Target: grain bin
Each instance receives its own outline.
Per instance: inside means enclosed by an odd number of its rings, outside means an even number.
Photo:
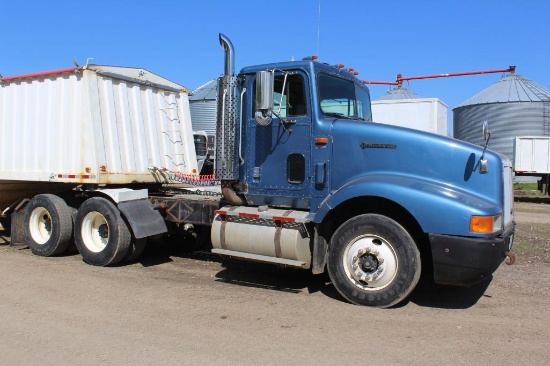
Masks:
[[[208,152],[212,157],[214,154],[214,144],[216,128],[217,94],[217,80],[214,79],[194,90],[189,97],[189,101],[192,125],[194,131],[202,131],[206,132],[208,140]]]
[[[466,141],[479,145],[483,145],[482,126],[483,121],[488,121],[492,133],[489,147],[513,160],[513,145],[515,136],[550,136],[550,90],[517,74],[510,74],[505,76],[491,86],[472,97],[453,109],[454,129],[454,137]]]

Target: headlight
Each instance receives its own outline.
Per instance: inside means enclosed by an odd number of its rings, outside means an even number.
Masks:
[[[490,216],[471,216],[470,221],[470,232],[475,233],[480,233],[485,234],[499,232],[502,228],[502,214]]]

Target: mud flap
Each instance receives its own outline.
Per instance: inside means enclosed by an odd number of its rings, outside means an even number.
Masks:
[[[140,200],[135,200],[118,203],[118,207],[121,212],[128,222],[136,239],[139,239],[167,232],[167,227],[161,215],[158,211],[153,209],[153,206],[148,199],[142,199]]]
[[[22,210],[16,211],[11,214],[11,227],[10,246],[28,246],[25,240],[24,229],[25,223],[24,219],[25,213],[24,207]]]

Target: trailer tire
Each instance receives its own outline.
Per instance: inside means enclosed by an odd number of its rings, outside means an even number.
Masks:
[[[124,257],[124,262],[130,262],[134,261],[139,258],[144,251],[146,246],[147,240],[147,238],[135,239],[134,237],[129,248],[129,250],[125,258]]]
[[[384,308],[390,307],[402,301],[408,296],[418,283],[421,271],[420,253],[414,241],[408,232],[397,222],[385,216],[374,214],[365,214],[353,218],[347,221],[338,228],[331,239],[327,265],[328,271],[333,284],[340,294],[349,301],[355,304]]]
[[[30,201],[25,210],[24,223],[24,234],[25,240],[34,254],[47,257],[59,255],[63,253],[69,247],[72,238],[73,224],[70,208],[66,204],[60,197],[50,194],[41,194],[33,197]]]
[[[63,254],[70,255],[78,254],[78,250],[74,239],[74,229],[73,229],[71,234],[71,238],[70,243],[67,248],[64,252]],[[77,210],[76,208],[69,206],[68,206],[71,216],[72,224],[72,228],[74,228]]]
[[[123,219],[119,210],[113,203],[106,199],[101,197],[95,197],[87,200],[81,205],[77,212],[75,220],[75,242],[77,247],[85,262],[97,266],[108,266],[117,264],[124,259],[130,249],[131,241],[131,234],[127,224]]]

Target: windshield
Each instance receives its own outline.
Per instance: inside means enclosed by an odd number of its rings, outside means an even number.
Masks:
[[[353,81],[340,78],[325,74],[319,74],[319,85],[320,107],[323,114],[329,116],[348,119],[356,119],[366,121],[372,121],[372,115],[370,105],[370,97],[368,92],[357,85]]]

